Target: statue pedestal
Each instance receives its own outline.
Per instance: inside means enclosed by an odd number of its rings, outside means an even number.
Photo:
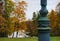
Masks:
[[[39,23],[37,30],[38,28],[38,41],[50,41],[50,32],[49,23],[49,19],[46,17],[40,17],[38,20],[38,25]]]

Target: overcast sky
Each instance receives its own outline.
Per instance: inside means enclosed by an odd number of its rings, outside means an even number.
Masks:
[[[27,5],[26,15],[27,19],[31,19],[32,17],[32,13],[35,12],[39,11],[41,7],[40,6],[40,0],[25,0],[28,4],[27,3],[28,7]],[[48,11],[52,11],[51,10],[56,8],[56,6],[60,1],[60,0],[47,0],[47,7]],[[15,0],[17,1],[19,0]]]

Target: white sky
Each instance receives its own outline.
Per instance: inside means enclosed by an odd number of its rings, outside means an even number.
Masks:
[[[40,0],[25,0],[28,4],[27,3],[28,7],[27,5],[26,15],[27,19],[31,19],[32,17],[32,13],[35,12],[39,11],[41,7],[40,6]],[[47,7],[48,11],[52,11],[51,10],[56,8],[56,6],[60,1],[60,0],[47,0]],[[14,0],[17,2],[18,0]],[[20,1],[22,0],[19,0]]]

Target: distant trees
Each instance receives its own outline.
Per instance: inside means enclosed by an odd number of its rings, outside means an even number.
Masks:
[[[36,15],[36,12],[33,12],[32,24],[34,26],[32,27],[33,31],[32,35],[33,35],[37,36],[38,34],[37,28],[38,26],[38,22],[37,17],[38,19],[38,12]]]
[[[36,12],[33,12],[33,16],[32,20],[25,21],[27,22],[26,26],[27,24],[27,31],[31,33],[28,35],[33,36],[37,36],[38,35],[37,28],[38,25],[37,20],[37,16]]]
[[[29,31],[29,35],[32,36],[33,31],[32,27],[33,29],[33,25],[31,20],[27,20],[29,21],[26,21],[27,31],[28,33]]]

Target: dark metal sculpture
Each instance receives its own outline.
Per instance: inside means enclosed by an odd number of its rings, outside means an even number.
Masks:
[[[39,11],[40,15],[39,16],[41,17],[38,17],[38,41],[50,41],[50,37],[49,39],[50,35],[50,31],[49,24],[49,19],[47,17],[48,11],[46,7],[47,5],[47,0],[41,0],[41,10]]]

